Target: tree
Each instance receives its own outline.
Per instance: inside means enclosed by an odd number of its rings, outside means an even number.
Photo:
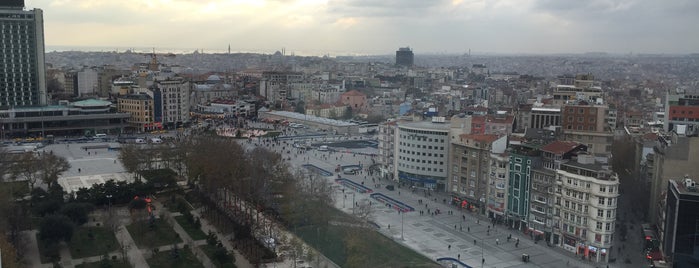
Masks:
[[[94,205],[87,203],[67,203],[60,209],[60,213],[66,216],[72,220],[75,225],[81,225],[87,222],[89,213],[94,209]]]
[[[40,157],[39,167],[42,181],[47,184],[50,188],[57,180],[60,175],[71,167],[70,163],[63,157],[56,155],[52,153],[43,153]]]
[[[135,145],[126,145],[121,148],[119,155],[119,159],[122,164],[127,172],[134,174],[138,178],[138,172],[140,168],[142,162],[141,153],[141,149]]]
[[[14,157],[12,165],[10,171],[11,177],[18,179],[22,179],[28,181],[30,185],[30,189],[34,189],[36,183],[40,176],[38,172],[39,170],[39,160],[36,154],[32,152],[25,152]]]
[[[74,224],[66,215],[55,214],[44,217],[40,223],[39,234],[40,239],[50,244],[59,243],[57,242],[64,241],[68,242],[70,241],[75,228]]]
[[[301,101],[299,101],[296,105],[294,111],[297,113],[305,114],[305,102]]]

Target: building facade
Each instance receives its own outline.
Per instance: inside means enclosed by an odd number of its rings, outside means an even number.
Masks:
[[[699,133],[699,92],[696,91],[691,93],[683,91],[679,91],[672,94],[668,92],[665,99],[665,111],[664,130],[667,132],[675,130],[678,125],[687,125],[687,131],[693,134],[695,133]]]
[[[530,205],[531,170],[539,166],[541,159],[541,153],[536,146],[525,144],[511,144],[509,152],[509,168],[507,204],[506,219],[508,225],[515,229],[527,230],[527,224]]]
[[[493,149],[493,143],[498,139],[498,135],[461,134],[458,139],[452,140],[450,154],[450,168],[448,174],[448,192],[452,195],[452,200],[464,208],[484,214],[486,210],[486,197],[488,190],[488,186],[490,175],[490,156]],[[504,152],[506,145],[506,138],[495,144],[496,150],[500,153]]]
[[[117,99],[118,104],[117,106],[119,112],[130,114],[130,118],[126,119],[131,130],[139,132],[144,132],[152,128],[154,120],[154,110],[152,97],[146,94],[131,94],[127,95],[121,96]]]
[[[378,160],[380,167],[381,176],[386,179],[390,178],[394,178],[394,164],[395,142],[396,129],[397,123],[394,121],[388,121],[378,125],[378,138]]]
[[[589,260],[599,262],[608,262],[610,252],[613,247],[613,237],[615,230],[615,223],[617,212],[617,205],[619,182],[617,175],[600,164],[596,163],[593,155],[587,154],[579,154],[576,160],[561,163],[560,169],[556,170],[556,183],[554,215],[556,215],[553,232],[562,238],[561,243],[557,245]]]
[[[4,2],[0,4],[0,109],[15,107],[42,106],[47,104],[46,77],[44,50],[44,37],[43,14],[41,9],[24,10],[24,1],[11,1],[12,3]]]
[[[189,101],[190,83],[179,77],[178,79],[174,79],[158,81],[154,81],[154,85],[155,89],[154,94],[154,121],[161,123],[165,126],[172,128],[180,125],[189,122],[190,118],[190,103]]]
[[[683,268],[695,267],[699,260],[699,192],[697,192],[697,186],[695,181],[686,176],[682,181],[669,180],[668,189],[665,224],[665,234],[662,238],[666,260],[672,262],[672,267]]]
[[[401,66],[406,66],[408,67],[413,66],[414,62],[414,56],[413,51],[409,48],[411,47],[403,47],[396,51],[396,65]]]
[[[449,125],[444,123],[439,123],[426,121],[414,122],[407,121],[403,122],[398,122],[395,141],[396,145],[394,171],[394,180],[418,187],[423,187],[445,192],[447,185],[446,179],[448,172],[449,146]]]
[[[540,167],[532,169],[531,196],[529,220],[529,231],[543,236],[538,236],[537,239],[543,239],[551,244],[560,244],[560,236],[553,232],[554,220],[554,207],[556,180],[556,172],[560,167],[561,163],[569,160],[580,151],[586,151],[586,146],[575,142],[567,141],[553,141],[540,148],[542,154]]]

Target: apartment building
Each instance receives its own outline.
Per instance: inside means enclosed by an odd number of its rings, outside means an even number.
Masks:
[[[154,121],[161,123],[166,127],[173,128],[182,124],[189,122],[190,118],[190,103],[189,101],[190,83],[182,78],[177,77],[164,80],[155,80],[151,89],[153,89],[154,111]]]
[[[561,243],[557,245],[591,261],[600,262],[609,262],[609,252],[613,249],[613,237],[615,230],[615,222],[617,214],[617,202],[619,195],[619,180],[616,174],[609,170],[608,167],[596,162],[593,155],[580,153],[576,159],[561,164],[560,169],[556,170],[556,183],[553,232],[562,238]]]
[[[378,162],[380,165],[380,170],[382,178],[394,178],[394,165],[395,143],[396,128],[397,124],[395,121],[388,121],[378,125],[378,143],[379,141],[378,150]]]
[[[117,107],[119,112],[131,114],[130,116],[126,121],[132,131],[144,132],[153,128],[154,116],[154,105],[152,97],[146,94],[130,94],[121,96],[117,100]]]
[[[490,159],[491,153],[504,153],[507,144],[507,140],[505,136],[499,137],[498,135],[486,134],[461,134],[457,140],[452,140],[450,153],[451,151],[449,175],[448,191],[451,195],[453,201],[470,210],[485,214],[486,210],[486,198],[489,188],[491,166]]]
[[[541,153],[541,166],[532,169],[530,213],[528,222],[529,224],[529,231],[538,234],[536,239],[543,239],[551,244],[556,244],[560,243],[560,236],[553,233],[554,216],[553,216],[556,180],[556,172],[560,167],[561,163],[568,160],[577,155],[578,152],[586,150],[586,146],[576,142],[566,141],[553,141],[540,148]]]

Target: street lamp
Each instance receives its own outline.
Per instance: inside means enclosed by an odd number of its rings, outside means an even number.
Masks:
[[[399,210],[399,211],[401,215],[401,240],[404,240],[404,211]]]

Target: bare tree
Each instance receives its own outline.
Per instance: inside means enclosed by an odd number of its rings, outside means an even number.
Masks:
[[[70,163],[63,157],[56,155],[52,153],[44,153],[39,157],[40,161],[39,167],[40,167],[41,178],[43,182],[47,184],[50,189],[54,182],[55,183],[60,175],[71,167]]]
[[[39,172],[39,160],[36,154],[32,152],[26,152],[15,156],[13,163],[10,169],[11,177],[18,179],[26,180],[30,184],[30,189],[34,189],[35,185],[37,181],[41,176]]]

